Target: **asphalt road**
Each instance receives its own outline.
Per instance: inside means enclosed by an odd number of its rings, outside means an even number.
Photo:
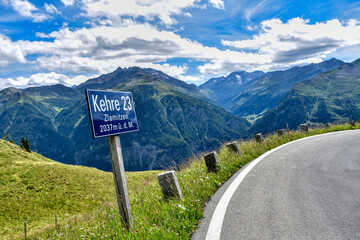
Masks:
[[[193,240],[204,239],[208,240],[219,239],[223,240],[252,239],[360,239],[360,130],[348,131],[316,136],[294,142],[270,153],[254,166],[248,165],[237,173],[217,191],[205,209],[204,218],[200,223],[200,227],[193,236]],[[249,171],[239,185],[235,184],[242,172]],[[234,184],[236,188],[229,197],[229,190]],[[223,196],[227,196],[230,200],[226,201]],[[219,206],[227,202],[226,206]],[[220,218],[223,213],[223,222]]]

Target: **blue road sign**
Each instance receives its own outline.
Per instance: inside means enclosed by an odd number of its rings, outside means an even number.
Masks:
[[[106,137],[107,136],[117,135],[123,133],[137,131],[139,130],[132,96],[131,92],[107,91],[99,90],[95,90],[85,89],[91,123],[93,135],[94,138]]]

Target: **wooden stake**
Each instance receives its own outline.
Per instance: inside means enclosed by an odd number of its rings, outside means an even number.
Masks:
[[[119,211],[120,211],[121,219],[127,230],[128,229],[133,228],[133,222],[131,212],[130,204],[125,175],[125,171],[123,161],[122,151],[121,146],[120,138],[119,134],[114,136],[109,136],[108,138],[111,160],[113,173],[116,191],[118,203]]]
[[[57,215],[55,213],[55,228],[58,232],[57,218]]]
[[[27,223],[25,220],[24,224],[25,238],[25,240],[27,239]]]

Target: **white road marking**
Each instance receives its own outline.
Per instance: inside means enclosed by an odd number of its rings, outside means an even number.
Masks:
[[[311,136],[304,138],[299,139],[282,145],[265,153],[259,157],[248,164],[235,179],[230,185],[225,192],[218,203],[211,219],[206,236],[206,240],[220,240],[221,230],[226,211],[226,210],[231,199],[236,190],[247,175],[257,164],[267,156],[272,153],[284,147],[294,143],[312,138],[323,136],[327,135],[336,134],[347,132],[354,132],[354,130],[346,130],[348,131],[343,131],[327,133],[318,135]]]

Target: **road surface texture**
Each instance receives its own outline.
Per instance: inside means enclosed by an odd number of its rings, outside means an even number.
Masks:
[[[282,146],[249,164],[238,172],[215,193],[205,209],[204,218],[200,223],[200,227],[193,236],[193,240],[204,239],[208,240],[219,239],[223,240],[248,239],[327,239],[331,240],[340,239],[360,239],[360,130],[352,130],[315,136],[299,140]],[[242,181],[238,179],[244,174]]]

